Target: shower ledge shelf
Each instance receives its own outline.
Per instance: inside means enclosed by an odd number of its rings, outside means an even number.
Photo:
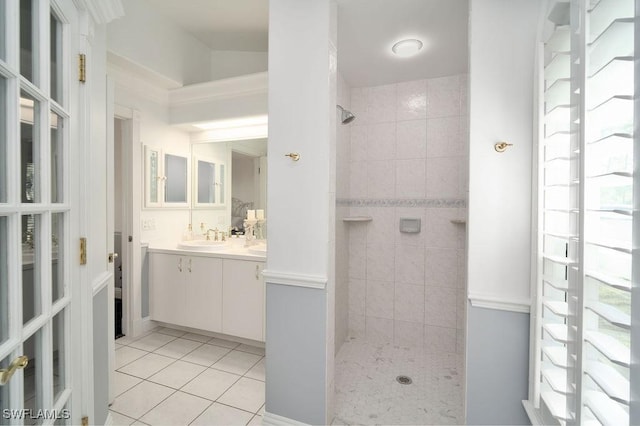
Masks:
[[[368,222],[372,221],[372,217],[368,216],[349,216],[351,217],[346,217],[342,219],[345,222]]]

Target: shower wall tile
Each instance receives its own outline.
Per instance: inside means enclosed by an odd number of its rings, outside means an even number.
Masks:
[[[350,196],[356,198],[366,197],[367,193],[367,166],[366,162],[358,162],[356,163],[351,163],[350,170],[349,184],[350,188]]]
[[[367,152],[368,148],[367,140],[368,128],[367,126],[353,126],[351,130],[351,137],[350,142],[351,146],[350,155],[350,161],[355,162],[366,161],[368,156]]]
[[[424,160],[416,159],[411,160],[396,160],[396,197],[401,198],[424,198],[426,193],[426,165]]]
[[[442,352],[464,351],[464,336],[456,330],[464,327],[466,304],[466,262],[465,258],[466,228],[450,220],[466,218],[466,209],[455,203],[468,197],[468,117],[460,115],[467,112],[467,76],[453,76],[373,87],[350,89],[350,106],[344,99],[342,104],[358,117],[350,126],[339,126],[339,136],[348,134],[350,142],[337,150],[344,159],[337,158],[338,177],[345,176],[347,194],[337,189],[338,198],[346,199],[342,205],[350,210],[344,215],[373,217],[371,222],[351,223],[336,231],[348,233],[348,268],[337,268],[349,276],[348,303],[349,336],[364,337],[374,342],[423,347]],[[411,234],[398,232],[401,217],[420,218],[422,226],[421,233]],[[345,254],[337,247],[337,255]]]
[[[454,288],[449,288],[430,286],[425,286],[425,325],[445,327],[456,329],[456,296],[457,290]]]
[[[427,90],[427,80],[416,80],[397,84],[397,113],[396,117],[397,121],[422,119],[426,118]]]
[[[396,159],[422,159],[427,157],[427,146],[428,120],[410,120],[408,121],[399,121],[396,125]]]
[[[391,319],[381,318],[366,316],[366,337],[367,341],[371,342],[384,344],[393,341],[394,333],[394,321]]]
[[[425,285],[454,288],[458,288],[458,249],[434,248],[427,248],[425,252]]]
[[[396,84],[373,87],[369,89],[367,108],[369,122],[374,123],[392,122],[395,123],[396,119],[397,97]]]
[[[396,126],[395,122],[368,125],[367,139],[366,143],[367,159],[371,161],[379,160],[384,161],[392,160],[395,158],[396,142]]]
[[[462,156],[466,153],[461,125],[460,116],[451,116],[447,117],[433,118],[426,120],[427,142],[427,158]]]
[[[355,126],[360,126],[365,125],[369,123],[368,111],[368,97],[370,89],[368,88],[353,88],[351,91],[351,106],[350,111],[358,118],[353,122]]]
[[[394,285],[393,281],[381,281],[368,279],[366,286],[366,316],[371,317],[384,318],[392,320],[394,317],[394,310],[393,303],[388,302],[394,300]]]
[[[366,280],[362,279],[357,279],[351,278],[349,281],[349,289],[348,293],[349,307],[349,315],[365,315],[366,311]]]
[[[426,208],[425,243],[426,247],[445,248],[458,248],[460,241],[461,226],[450,222],[459,218],[458,209],[452,208],[444,208],[440,209],[434,208]]]
[[[393,343],[396,345],[411,347],[422,347],[424,343],[424,326],[422,323],[399,321],[401,320],[394,320],[394,338]]]
[[[424,346],[426,350],[433,352],[445,352],[456,353],[456,342],[457,330],[454,328],[448,328],[431,326],[425,325],[424,330]]]
[[[459,76],[453,76],[431,79],[427,80],[427,118],[431,118],[451,116],[459,116],[461,112],[460,103],[460,83]]]
[[[395,282],[398,283],[420,285],[424,286],[425,280],[425,250],[422,246],[396,245],[395,262]]]
[[[423,324],[424,320],[425,300],[425,287],[422,285],[416,285],[400,284],[396,282],[395,289],[394,312],[394,319],[397,321],[403,321]]]
[[[393,282],[395,275],[395,254],[394,252],[395,246],[391,244],[386,245],[376,244],[369,244],[367,247],[366,260],[367,258],[366,276],[368,280],[380,280]]]
[[[426,163],[426,196],[429,198],[459,198],[461,190],[460,177],[460,161],[459,157],[444,157],[440,158],[427,158]]]
[[[380,160],[378,161],[369,161],[367,164],[367,193],[370,198],[395,198],[395,161]]]
[[[373,207],[369,209],[369,214],[372,218],[372,221],[367,224],[367,244],[375,244],[388,245],[393,242],[397,228],[395,221],[395,212],[393,208],[377,207]]]
[[[366,338],[366,324],[365,315],[356,315],[349,313],[349,336],[355,338]]]

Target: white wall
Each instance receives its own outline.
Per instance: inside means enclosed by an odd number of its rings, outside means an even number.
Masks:
[[[268,63],[268,52],[227,51],[211,51],[211,80],[221,79],[230,77],[267,71]]]
[[[123,0],[125,11],[124,17],[112,22],[108,26],[108,50],[132,61],[181,85],[203,82],[211,80],[211,50],[205,45],[184,31],[168,19],[154,10],[153,1],[143,0]]]
[[[480,299],[519,310],[527,310],[530,302],[531,216],[531,161],[533,134],[533,96],[535,40],[539,2],[527,0],[471,0],[470,57],[470,179],[468,256],[469,296],[474,304]],[[515,144],[503,153],[496,153],[493,145],[500,140]]]

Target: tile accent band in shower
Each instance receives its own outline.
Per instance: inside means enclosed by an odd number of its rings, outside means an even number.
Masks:
[[[467,201],[463,199],[378,199],[362,199],[341,198],[336,200],[336,205],[340,206],[361,207],[416,207],[439,208],[467,208]]]

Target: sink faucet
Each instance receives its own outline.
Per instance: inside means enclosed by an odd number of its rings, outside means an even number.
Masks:
[[[215,229],[208,229],[206,232],[206,239],[207,241],[211,240],[210,236],[210,232],[213,231],[214,233],[214,241],[219,241],[219,231],[216,227]]]

